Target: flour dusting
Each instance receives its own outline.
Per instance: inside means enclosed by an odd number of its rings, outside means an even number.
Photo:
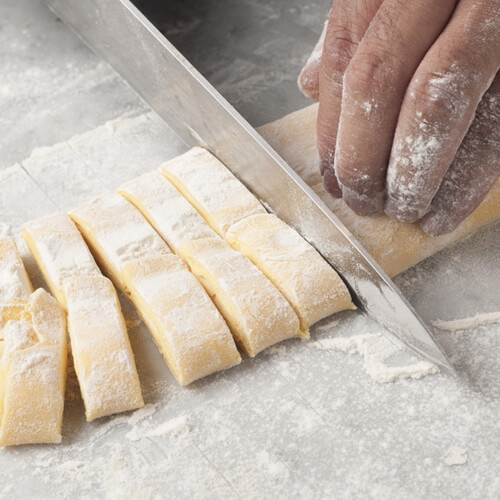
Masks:
[[[451,446],[448,450],[446,455],[444,459],[445,464],[449,466],[462,465],[466,464],[468,460],[468,454],[467,450],[461,447],[457,446]]]
[[[11,236],[11,226],[8,224],[1,222],[0,223],[0,239],[7,237],[7,236]]]
[[[463,318],[455,320],[450,320],[446,321],[442,320],[436,320],[432,322],[433,326],[441,330],[450,331],[456,331],[473,329],[484,326],[500,323],[500,311],[488,313],[478,314],[471,317]]]
[[[132,441],[137,441],[141,439],[155,437],[159,437],[169,435],[178,435],[189,430],[189,424],[186,416],[182,416],[171,419],[156,426],[146,425],[139,427],[135,426],[126,434],[126,438]]]
[[[345,337],[344,336],[328,338],[324,338],[313,343],[314,347],[324,350],[330,350],[353,354],[360,354],[364,359],[364,367],[368,375],[375,381],[379,383],[385,383],[392,382],[403,379],[419,379],[427,375],[436,373],[440,370],[433,364],[420,358],[413,357],[410,362],[399,365],[392,365],[391,360],[393,357],[401,353],[401,349],[388,340],[383,334],[371,333],[362,333]]]

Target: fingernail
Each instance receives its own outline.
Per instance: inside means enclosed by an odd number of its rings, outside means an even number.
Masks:
[[[420,219],[425,215],[426,211],[419,208],[415,208],[411,207],[406,204],[402,204],[399,200],[388,198],[385,205],[385,213],[390,217],[398,221],[407,223],[411,223],[416,221]]]
[[[342,196],[347,205],[355,212],[359,215],[370,215],[383,211],[383,193],[375,193],[372,195],[362,195],[342,185]]]
[[[335,197],[340,199],[342,196],[342,191],[337,180],[336,176],[334,172],[331,168],[323,168],[323,182],[325,189]]]

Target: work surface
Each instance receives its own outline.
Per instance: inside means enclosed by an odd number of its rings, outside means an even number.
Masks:
[[[312,341],[287,341],[228,371],[182,389],[176,384],[147,332],[127,302],[123,303],[147,406],[138,412],[86,424],[75,376],[70,374],[62,445],[0,449],[0,496],[7,498],[161,498],[498,498],[500,491],[500,418],[500,324],[454,332],[435,332],[466,382],[433,375],[420,379],[379,385],[366,374],[362,357],[327,350],[329,338],[378,330],[357,312],[337,315],[338,324],[320,325],[312,334]],[[185,150],[184,146],[105,64],[96,59],[71,33],[35,0],[9,0],[2,2],[0,40],[0,132],[3,138],[0,165],[0,208],[1,232],[17,235],[22,221],[58,210],[66,210],[120,184]],[[276,1],[272,2],[244,2],[246,17],[267,28],[274,37],[253,39],[250,26],[243,33],[257,58],[237,47],[234,59],[228,53],[224,73],[212,75],[219,87],[254,124],[265,123],[305,104],[291,86],[321,24],[322,6]],[[500,310],[500,224],[485,228],[471,238],[427,260],[395,279],[397,284],[426,321],[461,318]],[[173,27],[175,37],[186,38],[201,22],[195,19]],[[289,65],[280,64],[270,79],[266,75],[282,52],[292,59]],[[238,38],[239,19],[230,16],[229,37]],[[273,97],[280,80],[285,90],[280,101]],[[213,65],[223,66],[213,49]]]

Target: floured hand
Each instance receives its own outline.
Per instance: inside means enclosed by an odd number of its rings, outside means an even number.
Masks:
[[[500,0],[456,0],[405,2],[401,0],[335,0],[322,37],[299,77],[299,85],[307,96],[319,99],[318,124],[318,148],[325,187],[335,196],[341,197],[358,214],[370,214],[384,211],[393,218],[406,222],[419,220],[423,229],[430,234],[437,235],[453,230],[480,204],[500,174]]]

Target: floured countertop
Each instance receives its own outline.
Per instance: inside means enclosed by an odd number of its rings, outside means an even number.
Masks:
[[[62,445],[30,446],[0,450],[0,498],[160,498],[168,494],[168,498],[498,498],[500,491],[498,456],[500,445],[500,269],[500,223],[428,259],[395,279],[397,284],[427,322],[435,322],[436,335],[465,379],[459,383],[439,375],[382,383],[401,375],[400,360],[396,355],[390,369],[379,361],[388,345],[380,345],[379,329],[357,313],[345,312],[313,328],[311,341],[290,340],[271,348],[254,359],[244,359],[241,365],[183,388],[178,386],[144,327],[127,301],[122,301],[147,406],[137,412],[86,423],[76,378],[70,371]],[[5,24],[0,31],[0,127],[4,145],[0,168],[0,234],[17,234],[23,221],[59,210],[67,210],[102,193],[184,151],[185,147],[107,66],[92,55],[35,0],[5,0],[0,8]],[[243,11],[255,14],[256,22],[273,28],[275,55],[255,57],[252,64],[265,68],[292,40],[305,61],[310,35],[322,25],[320,5],[275,0],[262,6],[248,0]],[[236,58],[228,63],[223,86],[238,107],[245,102],[245,86],[265,86],[265,78],[237,81],[238,68],[251,64]],[[251,117],[254,123],[262,123],[292,110],[270,98],[268,114]],[[197,20],[176,25],[178,38],[197,30]],[[404,374],[421,376],[433,369],[416,364],[411,372],[406,365]],[[26,261],[35,286],[43,285],[30,259]],[[282,77],[285,82],[295,77],[298,58]],[[284,19],[276,29],[276,18]],[[297,108],[302,105],[297,93]]]

